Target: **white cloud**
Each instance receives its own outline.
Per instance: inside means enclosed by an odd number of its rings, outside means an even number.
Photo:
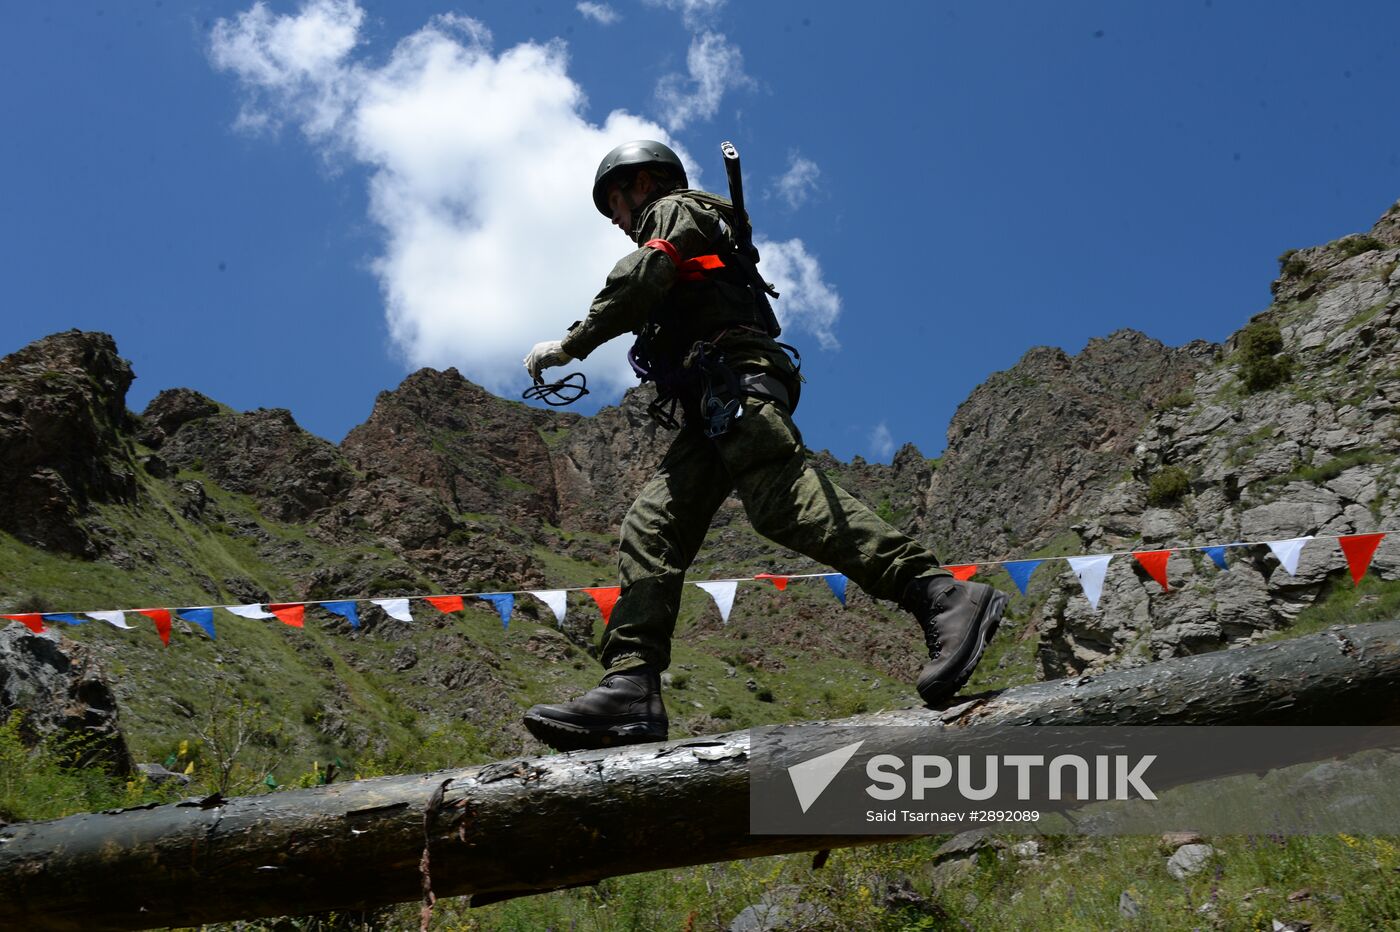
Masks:
[[[824,279],[818,260],[808,252],[801,239],[776,242],[755,238],[755,244],[762,254],[759,268],[765,279],[772,282],[781,296],[773,305],[785,332],[794,330],[803,331],[815,336],[823,349],[835,350],[841,347],[833,331],[841,312],[841,298]]]
[[[561,338],[568,323],[583,316],[610,267],[632,246],[594,208],[590,196],[594,168],[604,153],[626,138],[655,138],[680,148],[656,122],[616,109],[597,125],[583,118],[585,93],[570,77],[564,44],[525,42],[497,53],[485,25],[464,16],[439,16],[399,42],[385,60],[370,64],[355,57],[365,13],[351,0],[308,0],[296,14],[275,16],[261,3],[212,27],[210,53],[214,66],[235,76],[245,95],[237,125],[247,130],[293,123],[324,153],[369,167],[369,213],[382,232],[382,247],[374,262],[393,345],[410,366],[454,367],[494,392],[514,395],[527,381],[520,360],[535,341]],[[837,345],[830,331],[841,304],[800,240],[765,244],[764,272],[788,291],[777,305],[792,326],[815,333],[825,348]],[[579,365],[603,400],[636,382],[625,360],[626,337],[613,341]]]
[[[882,421],[873,428],[869,437],[869,446],[872,461],[886,461],[892,456],[896,449],[896,445],[887,423]]]
[[[727,0],[645,0],[648,6],[660,7],[681,13],[686,26],[693,31],[712,25],[712,18],[725,4]]]
[[[774,182],[773,193],[785,201],[790,209],[796,210],[815,192],[821,172],[819,166],[813,161],[793,152],[790,157],[788,170]]]
[[[671,131],[679,131],[694,119],[709,119],[716,113],[724,95],[728,90],[742,88],[752,84],[752,80],[744,73],[742,52],[719,33],[708,31],[692,37],[687,56],[688,75],[674,73],[663,76],[656,87],[656,98],[662,110],[663,121]]]
[[[281,123],[271,111],[282,111],[298,122],[309,137],[324,137],[334,130],[354,94],[358,76],[343,63],[356,44],[365,13],[351,0],[310,0],[297,17],[275,16],[261,1],[232,20],[219,20],[211,31],[211,58],[216,68],[234,72],[250,93],[236,124],[245,131],[275,130]]]
[[[620,14],[612,7],[606,3],[592,2],[588,0],[576,3],[576,10],[585,17],[603,25],[612,25],[621,19]]]

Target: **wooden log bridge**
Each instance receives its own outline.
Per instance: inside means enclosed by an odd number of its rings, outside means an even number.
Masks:
[[[436,896],[472,895],[474,903],[595,882],[610,876],[726,860],[889,841],[889,836],[750,836],[748,732],[736,733],[614,750],[517,759],[463,769],[377,779],[243,798],[213,798],[0,827],[0,928],[36,930],[126,930],[377,906],[421,899],[428,879]],[[1376,725],[1400,722],[1400,621],[1339,628],[1287,641],[1165,661],[1131,670],[1017,687],[940,710],[910,709],[824,723],[829,725],[898,724],[950,730],[975,725],[1329,724]]]

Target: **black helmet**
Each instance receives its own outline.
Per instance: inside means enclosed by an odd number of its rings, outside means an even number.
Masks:
[[[677,176],[681,187],[688,187],[688,181],[683,164],[674,151],[662,143],[650,140],[635,140],[618,146],[608,153],[598,167],[593,188],[593,199],[596,207],[605,216],[611,216],[607,203],[607,190],[610,185],[622,181],[625,173],[650,166],[664,167],[667,176]]]

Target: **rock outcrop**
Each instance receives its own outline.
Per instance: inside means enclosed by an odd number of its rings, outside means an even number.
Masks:
[[[559,504],[549,443],[580,420],[577,415],[542,411],[495,397],[462,377],[454,368],[443,371],[424,369],[409,376],[394,390],[380,393],[370,418],[348,434],[339,449],[371,481],[383,477],[396,477],[434,494],[454,513],[491,513],[516,523],[558,522]]]
[[[62,741],[78,766],[100,766],[115,775],[129,775],[134,765],[118,723],[117,702],[107,678],[91,650],[74,642],[34,633],[16,622],[0,629],[0,718],[7,718],[15,710],[21,710],[20,735],[30,745],[46,739]]]
[[[125,394],[134,376],[128,362],[120,357],[111,336],[74,330],[43,338],[0,360],[0,489],[0,529],[31,545],[84,557],[96,557],[104,544],[84,523],[92,503],[127,501],[136,494],[134,467],[125,440],[132,420],[125,407]]]
[[[959,406],[948,431],[948,446],[928,490],[925,511],[928,531],[943,544],[950,560],[998,559],[1034,549],[1063,531],[1130,464],[1137,435],[1157,407],[1172,401],[1213,358],[1217,347],[1200,340],[1174,349],[1133,330],[1120,330],[1105,338],[1093,340],[1075,357],[1051,346],[1031,349],[1012,369],[992,375]]]
[[[221,487],[254,497],[268,516],[282,522],[300,522],[324,510],[345,495],[355,482],[354,472],[334,445],[303,430],[286,409],[262,409],[241,413],[218,409],[209,412],[209,401],[188,390],[161,393],[151,403],[143,417],[164,434],[159,453],[170,465],[203,471]]]
[[[1198,371],[1190,387],[1191,403],[1155,413],[1133,444],[1130,477],[1115,482],[1091,502],[1078,529],[1084,553],[1349,534],[1396,527],[1400,516],[1400,224],[1399,203],[1367,234],[1284,255],[1274,304],[1228,341],[1218,364]],[[1335,544],[1321,541],[1304,549],[1297,574],[1291,575],[1262,547],[1231,549],[1229,572],[1219,572],[1200,554],[1174,554],[1167,567],[1173,590],[1165,592],[1129,559],[1112,563],[1099,612],[1090,608],[1071,574],[1062,572],[1047,603],[1041,630],[1040,662],[1046,675],[1060,676],[1242,644],[1284,628],[1346,577],[1344,558]],[[1248,368],[1259,365],[1258,341],[1246,335],[1267,329],[1277,332],[1278,382],[1252,388]],[[1393,551],[1381,550],[1371,572],[1392,580],[1400,570]]]

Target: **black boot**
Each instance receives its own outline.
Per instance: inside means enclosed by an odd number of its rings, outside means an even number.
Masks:
[[[955,695],[972,674],[999,624],[1008,599],[1006,595],[985,584],[961,582],[949,576],[915,578],[907,587],[901,602],[904,608],[914,614],[923,632],[931,660],[923,669],[917,682],[918,692],[926,703],[932,704]]]
[[[524,723],[533,736],[557,750],[570,751],[667,740],[668,721],[660,693],[660,673],[652,667],[640,667],[604,676],[598,687],[569,702],[558,705],[535,705],[524,715]]]

